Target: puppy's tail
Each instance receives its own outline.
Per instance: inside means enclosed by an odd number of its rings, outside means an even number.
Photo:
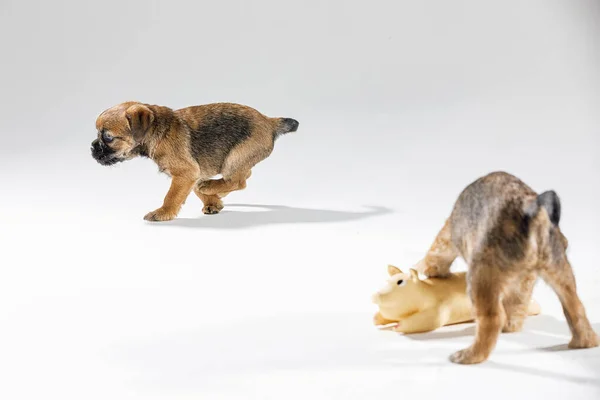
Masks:
[[[561,204],[557,193],[551,190],[541,194],[531,202],[525,205],[524,211],[526,216],[533,219],[539,212],[541,208],[545,209],[552,224],[558,227],[561,215]]]
[[[291,118],[275,118],[275,131],[274,133],[275,137],[288,133],[297,131],[300,123],[296,120]]]

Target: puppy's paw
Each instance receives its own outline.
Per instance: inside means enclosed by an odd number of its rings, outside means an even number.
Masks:
[[[222,204],[220,205],[213,204],[211,205],[205,205],[202,210],[203,213],[207,215],[212,215],[217,214],[223,209],[223,205]]]
[[[441,271],[437,265],[430,265],[424,260],[419,261],[415,267],[416,270],[424,275],[428,278],[444,278],[450,275],[449,271]]]
[[[173,210],[168,210],[162,207],[158,209],[151,212],[150,212],[144,216],[144,220],[149,221],[168,221],[172,220],[177,216],[177,212],[171,211]]]
[[[591,331],[578,337],[574,337],[568,345],[569,349],[580,349],[598,347],[600,344],[599,338],[595,332]]]
[[[467,365],[470,364],[475,364],[480,363],[486,360],[488,358],[483,354],[479,353],[475,353],[471,347],[464,349],[456,352],[450,356],[450,361],[454,363]]]
[[[447,276],[446,274],[442,274],[438,268],[436,267],[428,267],[424,269],[423,269],[422,273],[428,278],[443,278]]]

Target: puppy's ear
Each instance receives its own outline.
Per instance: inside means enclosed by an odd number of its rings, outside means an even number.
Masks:
[[[126,111],[126,117],[133,137],[136,142],[141,142],[154,121],[154,113],[147,106],[140,104],[136,104],[129,107]]]
[[[388,274],[391,276],[402,273],[402,271],[398,268],[392,265],[388,265],[387,270],[388,270]]]

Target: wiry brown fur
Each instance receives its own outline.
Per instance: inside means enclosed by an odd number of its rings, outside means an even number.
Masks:
[[[535,282],[539,276],[550,285],[559,297],[573,337],[569,344],[569,348],[586,348],[598,346],[599,340],[588,320],[583,306],[577,294],[575,280],[566,252],[568,243],[559,228],[560,204],[555,194],[538,196],[533,190],[517,178],[504,172],[495,172],[481,178],[470,185],[461,193],[449,218],[435,240],[426,256],[418,265],[419,270],[429,277],[442,277],[448,274],[451,265],[457,256],[461,256],[468,264],[468,286],[475,310],[477,329],[473,345],[452,355],[452,362],[467,364],[478,363],[487,359],[494,347],[500,332],[515,332],[522,328]],[[548,199],[554,199],[554,209]]]
[[[250,107],[229,103],[220,103],[190,107],[174,111],[167,107],[126,101],[103,112],[97,119],[98,138],[92,142],[92,154],[102,165],[109,165],[139,156],[146,156],[155,161],[161,171],[172,177],[172,183],[161,207],[147,214],[144,218],[151,221],[165,221],[175,218],[190,192],[194,191],[204,204],[203,213],[208,214],[218,213],[223,207],[222,198],[232,191],[244,189],[253,167],[271,154],[277,135],[297,130],[298,122],[288,118],[269,118]],[[210,179],[219,173],[223,179],[214,180]]]

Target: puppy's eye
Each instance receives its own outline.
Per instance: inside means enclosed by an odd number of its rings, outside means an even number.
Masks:
[[[403,286],[405,282],[405,281],[401,279],[402,280],[398,280],[397,283],[398,286]]]
[[[102,139],[104,142],[109,143],[113,141],[114,139],[114,137],[105,131],[102,131],[101,133]]]

